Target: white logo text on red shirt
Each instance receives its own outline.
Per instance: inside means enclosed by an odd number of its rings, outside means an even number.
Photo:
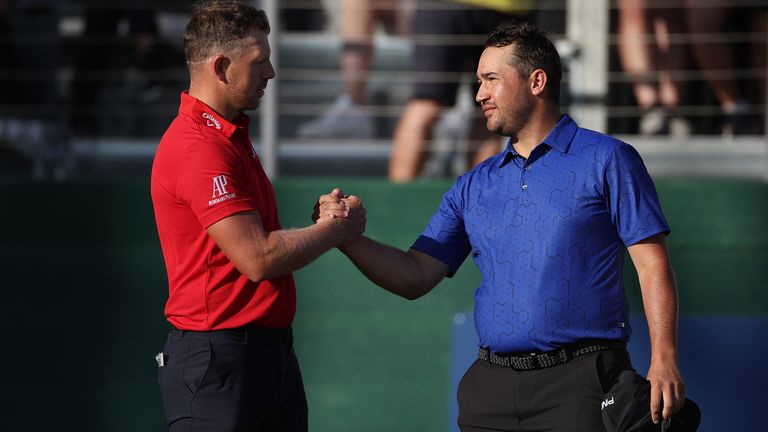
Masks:
[[[213,186],[213,191],[212,198],[209,202],[209,206],[228,200],[232,198],[236,197],[236,193],[229,193],[226,188],[228,181],[226,175],[220,175],[212,178]]]
[[[203,114],[202,112],[202,117],[206,119],[207,120],[206,124],[210,127],[215,125],[216,129],[221,129],[221,125],[219,121],[213,115],[206,112],[204,112]]]
[[[213,192],[212,199],[228,193],[226,186],[228,183],[227,179],[225,175],[214,176],[212,180],[213,182]]]

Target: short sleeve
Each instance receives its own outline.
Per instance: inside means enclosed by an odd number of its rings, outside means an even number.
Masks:
[[[255,210],[256,206],[246,180],[246,174],[243,163],[235,149],[226,143],[201,140],[188,147],[179,173],[177,194],[186,202],[195,214],[201,225],[206,228],[224,218],[240,212]]]
[[[606,165],[604,173],[604,187],[612,222],[626,247],[659,233],[669,234],[670,230],[669,226],[662,212],[655,186],[639,154],[632,146],[622,143],[616,147]]]
[[[469,239],[465,229],[463,214],[463,205],[465,201],[461,195],[461,178],[443,197],[440,205],[431,218],[425,229],[410,248],[427,254],[449,266],[448,277],[452,277],[466,258],[471,250]]]

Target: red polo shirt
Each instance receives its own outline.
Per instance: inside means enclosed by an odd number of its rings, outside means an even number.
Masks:
[[[222,219],[237,213],[256,210],[266,231],[280,230],[274,191],[252,147],[248,132],[249,118],[242,113],[232,124],[201,101],[183,92],[179,112],[161,140],[154,159],[151,180],[151,192],[158,231],[168,275],[169,296],[165,309],[167,320],[177,329],[205,331],[239,327],[251,323],[271,327],[283,327],[292,324],[296,306],[294,281],[291,274],[258,283],[253,282],[239,272],[205,231],[208,227]]]

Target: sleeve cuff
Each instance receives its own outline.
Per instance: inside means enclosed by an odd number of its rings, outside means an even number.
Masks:
[[[450,268],[447,277],[452,277],[460,267],[466,256],[460,256],[455,252],[453,252],[448,248],[431,238],[422,235],[418,237],[411,247],[411,249],[417,250],[430,256],[446,264]]]

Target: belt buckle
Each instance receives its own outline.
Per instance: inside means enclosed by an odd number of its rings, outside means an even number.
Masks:
[[[535,370],[539,368],[538,358],[536,353],[530,353],[526,354],[522,354],[515,356],[511,357],[511,359],[514,359],[514,364],[513,368],[520,371],[524,371]]]
[[[560,357],[562,361],[560,364],[566,363],[573,359],[574,357],[572,351],[567,348],[563,348],[560,355],[558,356]]]
[[[530,359],[530,364],[531,370],[535,370],[542,369],[541,354],[542,353],[531,352],[528,357],[529,361]]]

